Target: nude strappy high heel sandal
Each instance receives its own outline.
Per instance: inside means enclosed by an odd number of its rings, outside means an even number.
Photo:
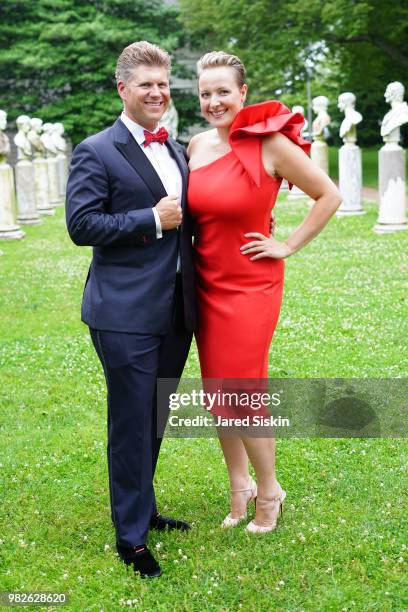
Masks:
[[[245,492],[249,492],[250,494],[247,500],[246,509],[253,500],[256,506],[257,490],[257,485],[255,481],[251,478],[250,486],[248,488],[235,490],[231,490],[231,493]],[[240,516],[236,518],[233,518],[230,513],[226,516],[221,525],[222,528],[236,527],[241,521],[247,518],[247,513],[245,510],[245,514]]]
[[[268,525],[258,525],[255,521],[256,519],[252,520],[246,527],[246,531],[253,533],[267,533],[272,531],[276,529],[279,516],[281,516],[283,511],[283,506],[286,495],[286,493],[280,486],[280,494],[273,498],[267,500],[263,500],[258,498],[256,503],[262,507],[267,507],[269,504],[272,509],[275,505],[277,508],[276,516],[272,523]]]

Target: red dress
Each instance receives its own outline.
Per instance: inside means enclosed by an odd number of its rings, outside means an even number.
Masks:
[[[283,291],[284,261],[270,258],[250,262],[250,256],[241,254],[240,247],[251,239],[244,238],[245,233],[257,231],[269,236],[271,215],[282,179],[269,176],[264,169],[261,157],[262,136],[279,131],[308,152],[311,145],[299,136],[305,120],[300,113],[293,113],[277,100],[247,106],[239,112],[231,126],[229,140],[232,150],[218,159],[190,172],[188,195],[189,210],[195,225],[194,249],[199,315],[199,326],[196,337],[203,378],[235,378],[258,379],[267,378],[269,348],[279,315]]]

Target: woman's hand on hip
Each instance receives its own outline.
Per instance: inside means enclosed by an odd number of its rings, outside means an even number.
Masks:
[[[240,247],[241,253],[245,255],[251,255],[250,260],[253,261],[267,257],[277,259],[283,259],[293,254],[287,243],[276,240],[273,236],[267,237],[260,233],[256,232],[252,232],[244,235],[247,238],[252,238],[256,239],[247,243]]]

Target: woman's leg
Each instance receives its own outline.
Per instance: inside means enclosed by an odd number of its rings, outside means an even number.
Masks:
[[[276,479],[275,466],[275,438],[268,438],[243,437],[242,440],[247,454],[256,474],[259,500],[270,500],[280,495],[281,489],[279,484]],[[279,508],[278,504],[266,504],[262,503],[257,505],[255,522],[259,525],[270,525],[275,519]]]
[[[243,443],[239,437],[222,437],[222,431],[218,429],[219,438],[221,446],[226,462],[230,484],[231,491],[244,490],[249,489],[251,480],[248,469],[248,456]],[[237,518],[246,514],[247,503],[250,496],[250,491],[243,491],[239,492],[231,493],[231,518]]]

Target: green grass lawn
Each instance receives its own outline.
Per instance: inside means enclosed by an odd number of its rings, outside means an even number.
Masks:
[[[363,148],[362,151],[363,179],[363,185],[366,187],[370,187],[378,190],[378,151],[380,147],[376,148]],[[334,147],[330,147],[329,152],[329,173],[332,179],[338,179],[338,149]],[[408,177],[408,157],[406,157],[406,174]],[[407,195],[408,193],[408,183],[407,185]]]
[[[193,522],[190,533],[151,534],[149,543],[165,570],[161,580],[143,581],[117,561],[109,512],[105,443],[105,388],[100,367],[79,314],[83,286],[91,250],[74,246],[67,237],[61,208],[55,217],[46,219],[42,226],[28,228],[25,241],[0,244],[4,256],[0,257],[0,436],[0,495],[0,590],[68,592],[73,611],[159,610],[334,611],[407,611],[407,443],[401,439],[282,439],[277,441],[278,476],[288,494],[285,512],[276,532],[261,537],[246,535],[242,527],[226,532],[218,526],[228,510],[228,487],[225,468],[216,439],[167,439],[163,446],[156,479],[157,498],[161,511]],[[318,239],[286,262],[286,284],[281,316],[270,352],[270,374],[285,377],[406,377],[408,369],[407,339],[408,233],[379,236],[372,232],[378,208],[368,204],[366,216],[334,219]],[[308,207],[281,199],[277,207],[278,233],[283,237],[300,222]],[[199,376],[197,356],[192,350],[185,375]]]

